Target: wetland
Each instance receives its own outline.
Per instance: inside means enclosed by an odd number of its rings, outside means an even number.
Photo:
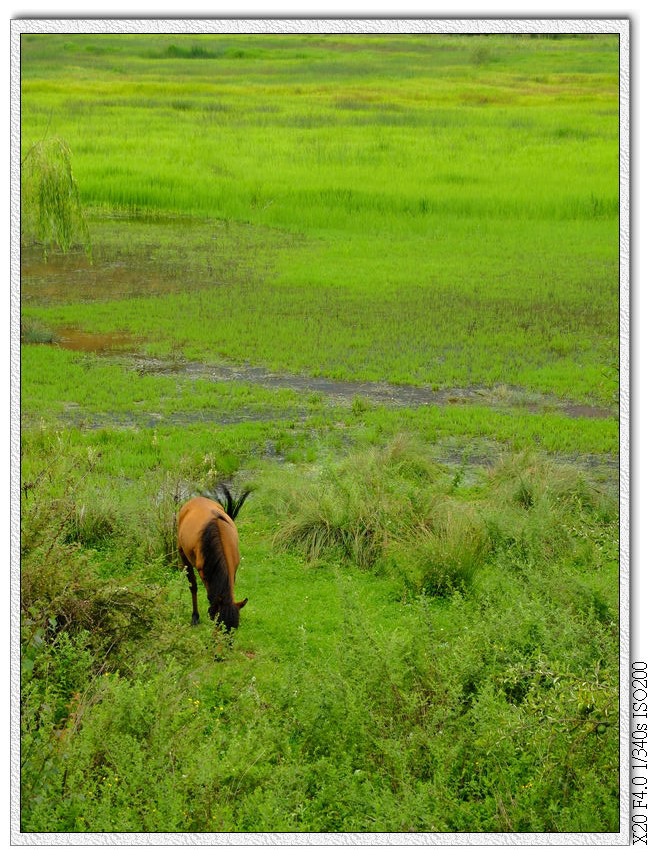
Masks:
[[[21,237],[21,831],[28,833],[300,833],[617,832],[619,825],[619,431],[618,40],[607,35],[534,40],[526,36],[140,34],[23,34],[21,65],[21,131],[25,160],[46,133],[66,142],[90,243],[77,236],[66,251],[37,235]],[[191,627],[189,591],[176,553],[175,520],[182,501],[196,493],[212,495],[221,483],[252,491],[237,519],[242,557],[236,590],[250,600],[231,639],[203,618]],[[28,184],[23,188],[24,226],[30,223]]]

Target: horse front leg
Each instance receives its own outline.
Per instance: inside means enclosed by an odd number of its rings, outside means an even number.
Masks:
[[[192,597],[192,626],[197,625],[199,621],[199,616],[197,598],[197,585],[196,578],[193,567],[188,559],[181,551],[181,558],[185,567]]]

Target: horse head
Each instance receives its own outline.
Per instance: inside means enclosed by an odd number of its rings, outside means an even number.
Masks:
[[[240,610],[248,603],[248,598],[239,602],[227,603],[219,599],[211,603],[209,609],[209,617],[214,620],[217,625],[222,623],[227,631],[237,628],[239,626]]]

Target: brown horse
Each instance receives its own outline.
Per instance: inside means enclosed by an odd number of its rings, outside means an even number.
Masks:
[[[233,500],[230,491],[222,484],[225,502],[217,501],[204,497],[191,498],[181,509],[178,518],[178,546],[181,560],[186,569],[192,597],[192,624],[196,625],[199,620],[197,601],[197,585],[194,569],[195,567],[206,589],[209,603],[209,616],[225,626],[227,631],[239,626],[240,609],[247,603],[248,598],[236,603],[234,597],[235,576],[240,560],[238,534],[234,520],[250,491],[244,492],[237,500]]]

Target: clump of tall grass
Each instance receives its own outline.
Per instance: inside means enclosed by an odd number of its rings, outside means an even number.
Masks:
[[[578,508],[588,511],[602,511],[604,517],[610,510],[611,501],[594,484],[589,482],[584,473],[574,466],[559,463],[530,452],[525,452],[506,456],[489,471],[490,487],[496,496],[503,496],[505,500],[519,505],[525,509],[537,508],[546,501],[567,508]]]
[[[149,511],[148,543],[149,555],[160,556],[165,563],[171,565],[178,563],[177,514],[182,504],[191,494],[192,487],[181,475],[177,475],[167,472],[160,481],[154,493],[154,505]]]
[[[97,469],[99,454],[91,448],[82,453],[72,453],[66,436],[45,432],[41,439],[30,441],[24,452],[26,466],[23,473],[20,546],[21,558],[21,608],[25,635],[48,626],[56,631],[89,632],[95,646],[114,649],[124,641],[137,635],[150,626],[155,609],[153,593],[147,588],[138,587],[123,574],[121,580],[100,576],[97,563],[97,551],[107,546],[118,535],[123,546],[134,543],[127,524],[111,500],[95,496],[84,499],[84,489],[88,475]],[[33,471],[30,460],[35,455],[29,451],[40,447],[38,456],[39,472]]]
[[[22,344],[52,344],[56,342],[56,334],[49,326],[37,320],[28,318],[22,318],[20,325],[20,340]]]
[[[120,525],[119,517],[113,505],[105,500],[100,499],[89,503],[79,502],[71,509],[63,536],[63,540],[67,543],[76,543],[84,547],[97,548],[105,546],[119,529]]]
[[[383,568],[386,573],[400,575],[406,587],[416,594],[423,593],[436,596],[447,596],[468,590],[475,574],[485,560],[490,548],[488,532],[471,504],[455,502],[451,496],[441,497],[432,506],[425,523],[418,527],[406,541],[395,542],[385,558]]]
[[[615,503],[575,468],[558,464],[540,455],[516,454],[491,469],[475,487],[459,490],[447,470],[433,461],[424,443],[401,436],[384,446],[356,453],[314,476],[298,479],[293,474],[291,488],[278,491],[276,507],[279,526],[275,535],[276,547],[297,552],[308,560],[335,559],[398,578],[410,592],[447,596],[468,591],[477,572],[491,558],[503,556],[506,568],[515,569],[569,555],[577,559],[596,555],[590,526],[611,524],[615,517]]]
[[[35,240],[43,244],[44,256],[53,248],[58,247],[64,252],[68,251],[76,240],[81,242],[90,256],[90,238],[81,202],[78,186],[72,170],[72,154],[68,143],[59,137],[38,140],[28,148],[21,162],[22,185],[21,194],[21,238]]]
[[[443,596],[467,589],[489,548],[487,531],[470,504],[456,500],[448,471],[434,461],[423,443],[403,435],[385,445],[353,454],[340,464],[331,467],[319,477],[295,486],[284,501],[285,515],[274,539],[279,548],[296,550],[308,559],[338,558],[364,568],[379,566],[383,573],[399,576],[410,590]]]
[[[600,488],[582,472],[573,466],[560,464],[537,454],[524,453],[511,455],[499,463],[488,472],[485,518],[491,543],[495,551],[506,551],[511,562],[520,564],[547,561],[562,555],[578,554],[585,531],[594,525],[609,526],[615,523],[617,516],[617,501],[611,491]]]
[[[400,435],[387,445],[352,454],[339,465],[333,465],[324,470],[317,480],[310,479],[287,490],[280,502],[282,522],[275,536],[276,545],[280,548],[296,550],[310,560],[329,557],[339,557],[364,568],[373,567],[383,555],[388,545],[403,533],[405,529],[426,519],[426,503],[420,491],[441,478],[441,469],[431,460],[423,446]]]

